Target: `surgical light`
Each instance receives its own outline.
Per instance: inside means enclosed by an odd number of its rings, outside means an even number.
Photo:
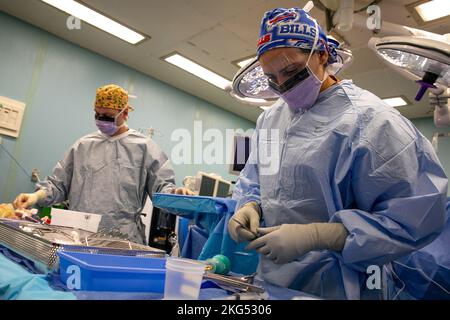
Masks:
[[[94,26],[123,40],[132,44],[136,44],[144,40],[146,37],[115,21],[87,7],[76,1],[70,0],[40,0],[43,2],[52,6]]]
[[[252,105],[259,106],[263,106],[270,105],[278,99],[278,95],[270,90],[267,79],[257,59],[253,58],[249,63],[238,71],[234,78],[231,86],[226,89],[235,98],[241,102]]]
[[[236,63],[239,67],[240,68],[244,67],[245,66],[256,57],[250,57],[252,58],[248,58],[243,60]]]
[[[443,35],[441,39],[434,39],[417,36],[393,36],[379,39],[375,38],[370,39],[369,46],[376,52],[379,57],[394,68],[394,69],[410,79],[416,80],[420,87],[415,99],[416,101],[420,101],[427,89],[434,88],[439,84],[445,87],[450,87],[450,43]]]

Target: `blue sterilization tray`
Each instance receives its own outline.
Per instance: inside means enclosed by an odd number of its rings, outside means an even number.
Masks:
[[[58,251],[60,266],[60,276],[61,280],[69,289],[87,291],[111,291],[134,292],[150,292],[163,293],[165,280],[165,258],[143,257],[116,255],[86,253],[80,252],[70,252]]]

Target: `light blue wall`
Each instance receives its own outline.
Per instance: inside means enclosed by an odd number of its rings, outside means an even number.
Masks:
[[[5,14],[0,13],[0,95],[25,102],[26,108],[19,139],[3,137],[3,145],[29,173],[32,168],[39,168],[42,178],[51,173],[54,166],[73,142],[82,136],[96,130],[92,108],[96,88],[104,84],[115,83],[129,89],[139,99],[129,101],[137,109],[130,114],[129,126],[136,129],[152,127],[157,130],[154,139],[169,156],[176,142],[171,141],[171,133],[178,128],[185,128],[193,132],[194,120],[202,120],[204,129],[214,127],[225,133],[226,129],[247,129],[255,127],[253,123],[197,98],[111,60],[79,47]],[[0,202],[11,202],[19,192],[30,192],[34,190],[34,185],[0,147]],[[229,175],[227,165],[213,164],[215,165],[174,165],[178,186],[184,176],[194,174],[199,170],[217,173],[229,179],[237,179]]]

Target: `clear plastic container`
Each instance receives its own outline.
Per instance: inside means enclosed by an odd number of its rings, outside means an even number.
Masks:
[[[166,263],[166,273],[164,293],[164,300],[198,300],[200,289],[206,265],[200,261],[196,261],[179,258],[167,258]]]

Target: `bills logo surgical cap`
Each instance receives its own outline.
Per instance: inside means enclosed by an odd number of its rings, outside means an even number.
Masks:
[[[329,48],[326,35],[318,24],[316,30],[316,24],[313,18],[306,12],[302,8],[279,8],[266,12],[261,23],[260,36],[257,48],[257,54],[258,58],[265,52],[273,48],[288,47],[296,47],[300,49],[311,50],[313,46],[317,30],[319,34],[318,40],[314,50],[321,51],[328,51],[330,57],[328,63],[334,63],[336,58],[336,53],[334,48]]]

